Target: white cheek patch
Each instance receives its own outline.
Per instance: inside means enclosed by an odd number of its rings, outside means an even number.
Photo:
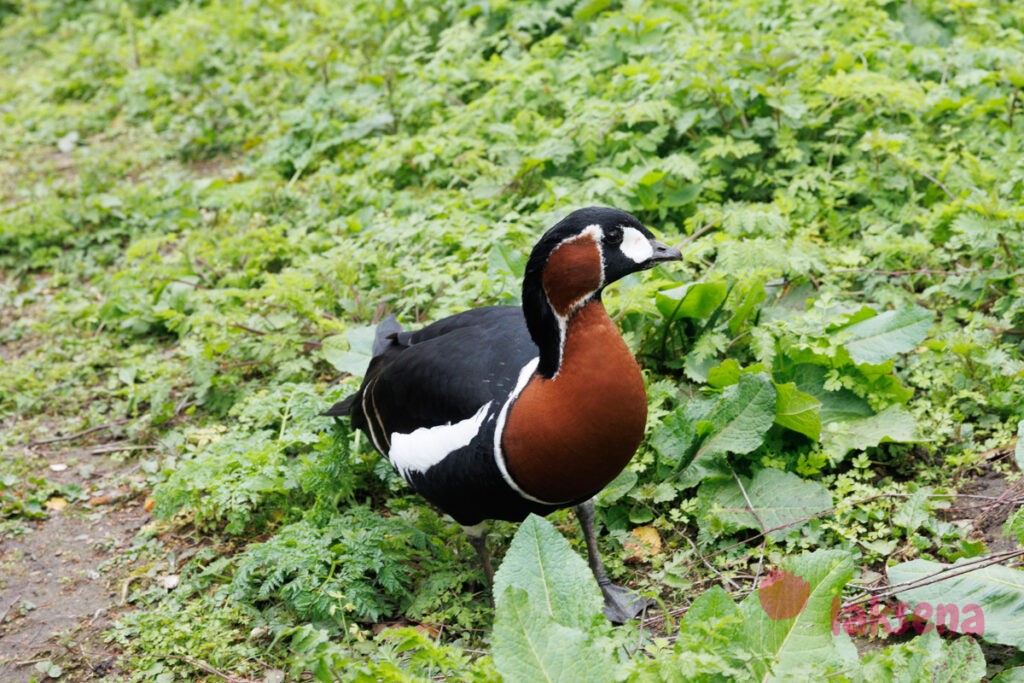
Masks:
[[[626,257],[637,263],[641,263],[649,259],[653,256],[653,249],[648,239],[639,231],[634,228],[628,227],[624,229],[622,242],[619,248]]]
[[[432,427],[419,428],[408,434],[394,432],[391,436],[391,447],[387,457],[404,478],[411,471],[422,473],[443,460],[453,452],[469,444],[478,433],[492,403],[485,404],[472,416],[461,421]]]

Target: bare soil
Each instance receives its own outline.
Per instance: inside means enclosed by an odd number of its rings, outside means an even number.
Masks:
[[[89,456],[89,449],[45,453],[39,460],[48,480],[80,483],[87,493],[84,500],[53,511],[46,520],[25,522],[25,533],[0,538],[0,683],[26,683],[32,679],[46,680],[35,665],[46,660],[62,667],[61,681],[96,681],[117,673],[117,650],[103,641],[102,635],[121,610],[124,562],[107,562],[124,554],[141,526],[151,519],[141,502],[126,494],[124,466],[107,457]],[[63,461],[92,464],[92,471],[75,466],[56,473],[48,465]]]

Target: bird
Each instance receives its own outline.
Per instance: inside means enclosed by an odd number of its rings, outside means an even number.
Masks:
[[[647,399],[641,369],[602,303],[603,288],[627,275],[682,258],[680,251],[661,242],[633,215],[610,207],[589,207],[571,212],[542,235],[527,260],[522,287],[522,306],[490,306],[467,310],[409,332],[390,315],[377,326],[370,362],[358,391],[330,407],[323,415],[349,418],[413,489],[462,526],[480,559],[489,584],[493,586],[493,571],[486,542],[487,520],[523,521],[530,513],[543,515],[572,506],[583,531],[590,567],[604,595],[604,614],[614,623],[624,623],[640,614],[650,602],[609,581],[599,553],[594,526],[593,497],[625,469],[641,443],[646,425]]]

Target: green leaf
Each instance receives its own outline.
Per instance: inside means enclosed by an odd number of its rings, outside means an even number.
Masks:
[[[912,494],[894,511],[892,519],[893,523],[904,528],[908,536],[914,533],[922,526],[927,523],[931,516],[931,494],[933,490],[931,487],[923,487]]]
[[[898,354],[912,350],[925,338],[935,319],[935,312],[915,306],[886,312],[863,321],[855,323],[844,328],[839,332],[844,347],[854,362],[875,365],[885,362]]]
[[[1024,648],[1024,620],[1020,616],[1024,611],[1024,571],[1013,569],[1000,565],[992,565],[919,587],[900,591],[900,598],[920,606],[919,617],[943,623],[952,630],[962,633],[972,633],[990,642]],[[887,570],[890,583],[894,585],[924,579],[940,571],[948,571],[961,565],[968,560],[962,560],[950,566],[927,560],[918,559],[891,567]]]
[[[552,525],[541,517],[530,515],[520,526],[495,577],[494,589],[497,599],[493,638],[494,661],[499,673],[509,681],[590,681],[599,682],[616,680],[616,663],[611,642],[601,632],[608,627],[602,613],[603,597],[589,568]]]
[[[771,468],[758,471],[751,480],[741,476],[743,491],[733,478],[718,478],[705,481],[699,489],[700,508],[703,512],[698,520],[702,530],[708,533],[723,530],[727,532],[739,529],[775,530],[767,534],[776,541],[783,538],[806,519],[831,509],[833,503],[831,495],[821,484],[805,480],[794,474]]]
[[[765,434],[774,422],[776,414],[776,393],[772,383],[764,373],[741,375],[737,384],[727,387],[704,421],[698,425],[698,430],[708,436],[698,451],[697,458],[728,454],[743,454],[751,452],[762,445]]]
[[[608,649],[590,643],[586,632],[561,625],[551,619],[543,607],[523,589],[509,586],[499,595],[493,638],[495,666],[507,681],[563,681],[567,683],[578,681],[614,681],[614,662]]]
[[[724,360],[721,364],[709,370],[707,376],[707,382],[709,386],[720,389],[737,383],[742,372],[740,365],[736,360],[730,358]]]
[[[728,292],[728,287],[723,281],[713,283],[691,283],[656,293],[656,305],[659,311],[668,320],[683,318],[703,319],[709,317],[724,301]]]
[[[991,683],[1024,683],[1024,665],[1002,670],[998,675],[991,679]]]
[[[597,494],[597,500],[601,505],[606,506],[615,502],[631,491],[638,481],[638,476],[636,472],[631,469],[626,468],[611,482]]]
[[[929,681],[947,683],[956,683],[983,680],[986,668],[984,656],[978,643],[970,638],[961,638],[951,642],[943,639],[932,629],[927,633],[908,641],[895,644],[883,650],[867,653],[856,669],[860,676],[854,680],[871,681],[892,681],[900,683],[915,683],[919,681]]]
[[[862,450],[873,447],[885,442],[910,443],[921,441],[914,418],[903,406],[893,405],[874,416],[829,423],[822,433],[822,442],[825,453],[835,460],[839,460],[852,450]]]
[[[1016,540],[1018,544],[1024,545],[1024,507],[1021,507],[1011,514],[1004,524],[1003,533],[1008,537]]]
[[[719,586],[714,586],[703,593],[694,601],[684,615],[680,623],[680,629],[698,627],[713,620],[739,616],[739,611],[727,592]]]
[[[586,628],[603,619],[603,596],[586,562],[572,550],[565,538],[547,520],[531,514],[520,526],[495,577],[494,590],[497,595],[503,595],[508,587],[514,587],[526,591],[534,604],[541,606],[551,619],[566,626]]]
[[[321,351],[325,360],[341,372],[347,373],[358,378],[362,377],[372,357],[372,349],[376,330],[375,326],[363,326],[348,330],[342,335],[334,335],[323,339]]]
[[[657,427],[651,439],[652,445],[661,457],[663,462],[679,468],[687,467],[695,456],[698,439],[696,424],[688,412],[688,406],[683,405],[666,416]]]
[[[499,595],[493,631],[493,655],[497,670],[507,681],[543,681],[572,683],[579,681],[602,683],[616,680],[614,673],[615,664],[610,648],[593,643],[583,630],[562,625],[551,619],[542,603],[524,589],[509,585]]]
[[[774,383],[777,394],[776,412],[775,423],[809,437],[815,441],[819,440],[821,429],[821,402],[809,394],[799,391],[794,383],[790,382],[782,384]]]
[[[840,660],[833,638],[832,627],[833,606],[839,599],[843,588],[854,575],[854,564],[851,554],[838,550],[821,550],[789,558],[782,562],[782,569],[790,581],[794,577],[806,583],[805,591],[806,601],[802,605],[793,603],[792,593],[769,595],[764,584],[740,604],[740,611],[744,618],[741,644],[758,654],[760,660],[753,662],[759,677],[765,680],[807,680],[810,671],[817,671],[819,677],[824,667],[838,664]],[[794,612],[795,616],[780,619]]]
[[[847,389],[829,390],[825,388],[827,371],[824,367],[808,363],[796,365],[789,375],[798,390],[811,396],[821,403],[821,419],[823,424],[834,422],[873,416],[874,412],[868,402]]]

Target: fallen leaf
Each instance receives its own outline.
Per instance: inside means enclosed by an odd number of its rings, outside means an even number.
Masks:
[[[143,507],[145,511],[150,512],[154,509],[155,503],[155,498],[150,497],[145,500]]]
[[[624,560],[628,563],[636,563],[643,562],[660,553],[662,548],[662,541],[656,529],[650,526],[635,527],[631,532],[632,537],[624,543],[624,549],[630,553]]]
[[[166,575],[159,577],[158,582],[161,586],[167,590],[172,590],[178,586],[180,581],[180,575],[175,574],[171,575]]]
[[[68,501],[60,497],[54,497],[47,500],[45,504],[46,508],[52,511],[60,511],[64,509],[68,505]]]
[[[421,634],[436,639],[440,638],[441,632],[440,626],[435,624],[421,623],[414,628]]]

